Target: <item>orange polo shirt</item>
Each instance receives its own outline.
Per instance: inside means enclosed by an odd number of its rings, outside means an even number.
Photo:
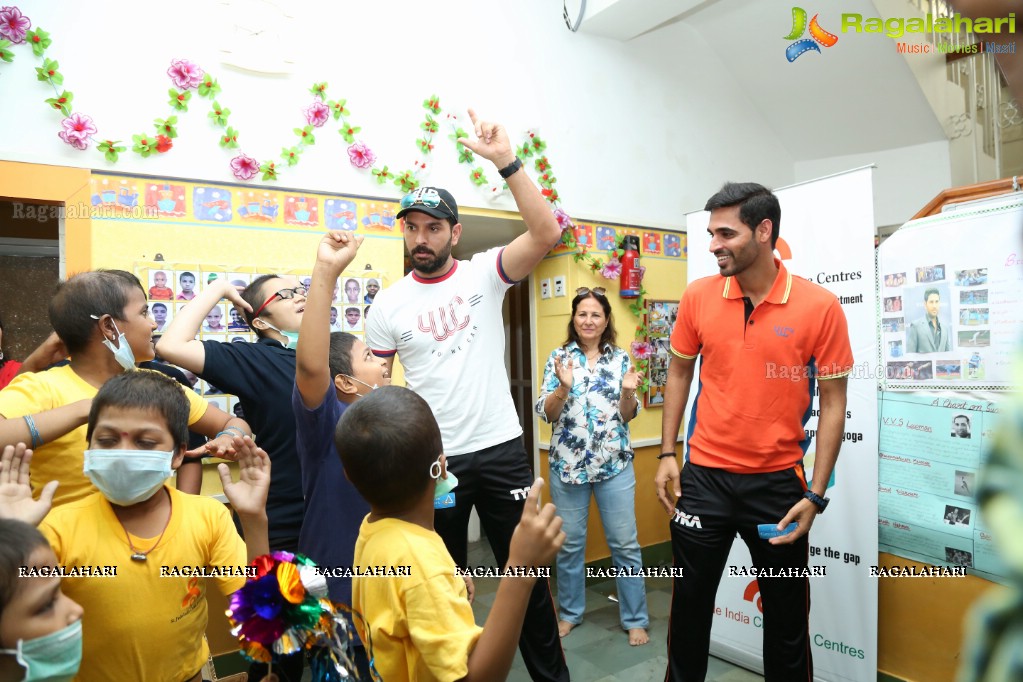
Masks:
[[[691,283],[684,292],[670,340],[672,353],[689,360],[699,356],[699,388],[688,428],[686,461],[739,473],[760,473],[784,470],[801,462],[809,443],[804,428],[810,414],[815,379],[824,380],[848,375],[852,370],[853,358],[845,315],[835,295],[820,286],[792,274],[776,259],[779,272],[768,296],[753,310],[746,322],[744,296],[735,277],[710,276]]]

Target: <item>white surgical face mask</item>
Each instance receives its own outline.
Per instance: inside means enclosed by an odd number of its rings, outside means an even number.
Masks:
[[[439,457],[438,460],[432,463],[430,469],[430,476],[437,481],[435,492],[435,500],[441,499],[453,490],[458,484],[458,479],[452,472],[448,471],[445,479],[440,477],[445,468],[441,464]]]
[[[371,391],[380,388],[378,384],[371,385],[365,382],[358,379],[353,376],[345,374],[340,374],[340,375],[369,388]],[[362,398],[365,394],[360,393],[355,394]]]
[[[44,636],[28,640],[18,640],[16,650],[0,649],[0,653],[13,654],[18,662],[28,670],[22,682],[70,682],[79,670],[82,654],[82,622],[78,620],[62,629]]]
[[[149,499],[159,490],[172,473],[171,465],[174,455],[173,451],[163,451],[106,449],[104,450],[85,450],[84,455],[84,472],[92,482],[111,503],[121,506],[130,506]]]
[[[117,340],[117,345],[112,341],[104,337],[102,343],[113,353],[115,361],[125,370],[133,370],[137,369],[135,356],[123,333],[119,331],[116,323],[111,320],[118,335]],[[90,315],[94,319],[100,319],[95,315]]]

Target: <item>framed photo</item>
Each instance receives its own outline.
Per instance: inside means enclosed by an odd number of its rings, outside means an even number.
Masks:
[[[644,408],[663,406],[665,388],[668,374],[668,367],[671,360],[670,345],[670,335],[678,313],[679,301],[657,300],[645,300],[647,337],[646,341],[650,344],[651,352],[647,362],[647,372],[648,388],[644,395]]]

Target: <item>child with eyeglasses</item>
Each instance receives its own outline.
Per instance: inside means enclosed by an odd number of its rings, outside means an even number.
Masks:
[[[215,280],[178,314],[158,342],[157,349],[162,357],[238,398],[242,410],[258,435],[260,444],[270,455],[275,467],[266,507],[269,523],[270,550],[297,552],[305,508],[300,467],[296,452],[296,422],[288,407],[294,383],[297,338],[306,306],[306,290],[296,277],[267,274],[256,278],[247,287],[239,288],[223,277]],[[208,314],[219,306],[223,299],[240,312],[257,338],[255,343],[228,343],[196,337]],[[273,668],[283,682],[299,682],[305,661],[300,653],[283,660]],[[258,679],[267,673],[267,665],[254,662],[249,671],[250,679]]]
[[[369,512],[369,506],[345,475],[334,444],[335,428],[343,413],[355,402],[379,387],[391,384],[386,361],[375,357],[364,342],[351,334],[330,331],[332,292],[342,273],[352,262],[363,239],[360,235],[336,231],[325,234],[319,244],[300,334],[291,404],[297,429],[297,453],[301,465],[306,511],[299,542],[299,550],[322,567],[347,569],[353,565],[355,545],[361,519]],[[348,604],[352,603],[351,578],[327,572],[328,592],[332,601]],[[355,647],[354,658],[360,672],[369,678],[368,657],[362,645]]]
[[[143,680],[200,682],[199,672],[210,656],[204,637],[207,625],[206,578],[194,574],[205,569],[218,569],[214,580],[225,595],[244,585],[247,562],[267,552],[265,503],[270,477],[269,457],[248,437],[234,437],[241,479],[233,483],[226,464],[219,471],[227,498],[238,515],[247,541],[240,538],[224,505],[211,498],[180,493],[165,483],[184,458],[187,436],[188,403],[176,382],[156,372],[131,372],[109,380],[95,397],[89,415],[85,472],[100,490],[84,499],[49,510],[58,483],[49,482],[35,501],[28,483],[33,454],[24,444],[6,448],[0,458],[0,515],[38,524],[53,550],[54,566],[64,567],[63,590],[85,610],[82,620],[82,658],[77,681]]]

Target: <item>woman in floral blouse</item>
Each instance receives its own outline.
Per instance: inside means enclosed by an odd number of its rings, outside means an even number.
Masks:
[[[559,632],[563,637],[582,621],[585,604],[584,556],[590,497],[595,495],[615,567],[641,569],[642,564],[634,508],[635,481],[628,423],[640,411],[636,394],[639,378],[626,352],[614,345],[616,337],[610,305],[601,288],[590,289],[582,287],[573,300],[567,341],[552,352],[545,369],[541,393],[535,411],[554,427],[549,451],[551,496],[562,517],[567,538],[557,557],[557,578],[559,605]],[[622,627],[628,631],[630,645],[647,644],[649,622],[643,577],[616,577]]]

